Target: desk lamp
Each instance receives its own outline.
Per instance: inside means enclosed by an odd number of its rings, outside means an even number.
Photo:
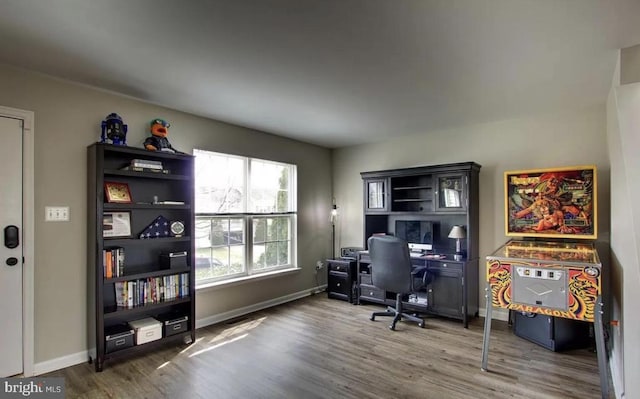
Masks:
[[[458,225],[454,225],[449,233],[448,238],[456,239],[456,252],[454,256],[454,260],[462,260],[461,241],[459,240],[466,238],[466,233],[463,227]]]

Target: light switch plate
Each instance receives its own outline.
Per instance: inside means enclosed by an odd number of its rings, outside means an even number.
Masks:
[[[45,206],[45,221],[69,221],[69,206]]]

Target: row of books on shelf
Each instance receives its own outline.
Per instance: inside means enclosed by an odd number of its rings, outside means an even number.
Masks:
[[[124,248],[120,247],[103,249],[103,278],[111,278],[124,276],[124,265],[125,255]]]
[[[116,303],[117,307],[122,308],[133,308],[133,307],[169,301],[189,296],[189,273],[179,274],[148,278],[114,283]]]

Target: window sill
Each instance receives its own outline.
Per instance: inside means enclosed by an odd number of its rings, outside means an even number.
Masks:
[[[297,267],[293,267],[291,268],[278,270],[261,274],[248,276],[244,276],[227,280],[200,284],[201,285],[196,284],[196,290],[197,292],[214,290],[252,282],[296,273],[303,269]]]

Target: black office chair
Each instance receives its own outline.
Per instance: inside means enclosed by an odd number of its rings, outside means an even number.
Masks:
[[[419,272],[426,276],[426,268],[421,268],[414,270],[409,253],[408,244],[405,240],[392,236],[371,236],[368,240],[368,248],[371,261],[371,275],[373,285],[383,290],[396,293],[396,308],[389,306],[386,312],[373,312],[370,318],[373,322],[376,316],[393,316],[393,320],[389,328],[395,330],[396,323],[404,318],[418,323],[419,327],[424,328],[425,323],[423,319],[403,312],[402,301],[402,296],[414,292],[414,282]]]

